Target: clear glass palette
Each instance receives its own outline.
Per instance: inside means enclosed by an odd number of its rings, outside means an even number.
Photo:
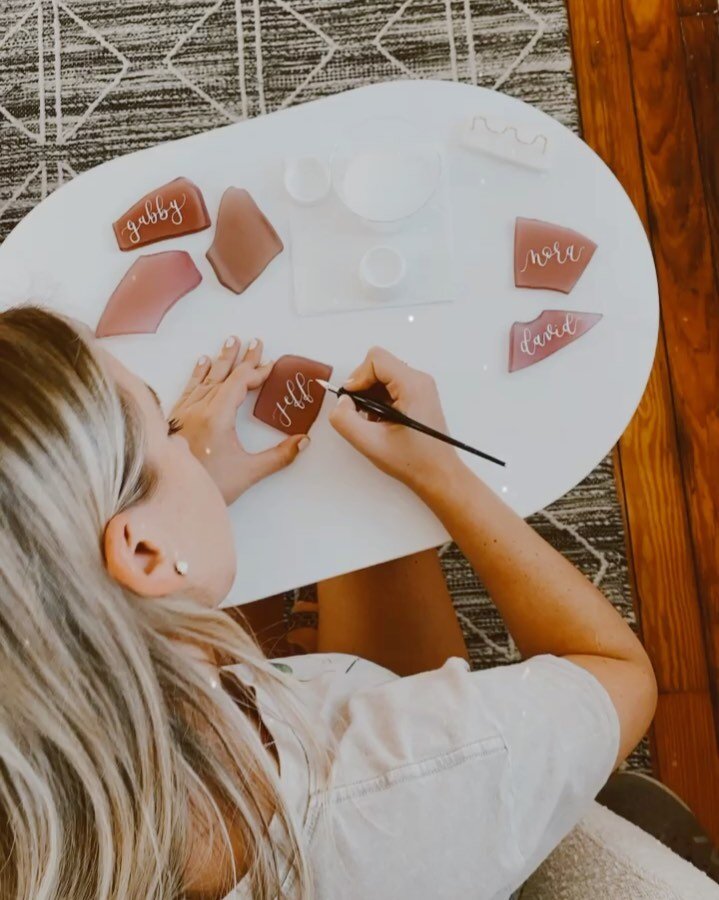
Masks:
[[[438,188],[422,209],[399,224],[379,225],[365,221],[347,209],[333,191],[322,203],[309,207],[292,206],[290,217],[290,251],[292,259],[294,302],[298,313],[303,317],[352,310],[451,302],[456,298],[453,280],[451,224],[444,176]],[[405,261],[404,275],[399,284],[387,289],[372,288],[360,277],[360,264],[367,251],[379,246],[393,248]]]

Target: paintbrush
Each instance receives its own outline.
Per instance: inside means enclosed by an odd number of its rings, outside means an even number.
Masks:
[[[507,464],[499,459],[436,430],[404,414],[390,405],[369,397],[363,391],[356,392],[347,390],[342,387],[338,388],[326,381],[318,378],[316,382],[324,388],[338,396],[346,395],[352,399],[356,407],[369,413],[381,420],[406,426],[503,467]]]

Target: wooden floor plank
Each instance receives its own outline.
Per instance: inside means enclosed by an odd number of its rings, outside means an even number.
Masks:
[[[629,549],[644,640],[656,668],[661,692],[652,738],[657,774],[696,810],[715,841],[719,842],[719,762],[707,734],[712,734],[711,706],[707,733],[707,718],[694,718],[696,704],[672,699],[676,696],[708,696],[707,664],[697,584],[677,433],[665,338],[662,331],[650,383],[635,418],[621,439],[617,453],[619,485],[625,511]],[[603,157],[622,183],[647,227],[649,218],[622,0],[568,0],[578,93],[585,140]],[[676,729],[682,731],[682,762],[678,762]]]
[[[653,246],[661,290],[661,304],[682,460],[682,465],[710,670],[710,685],[715,697],[719,681],[719,401],[719,313],[704,192],[686,76],[680,23],[673,0],[624,0],[637,117],[652,227]]]
[[[664,338],[660,332],[654,369],[638,412],[620,442],[618,457],[621,465],[627,523],[633,557],[642,561],[632,572],[640,600],[637,604],[645,641],[657,668],[660,690],[698,690],[707,689],[707,672],[697,590],[676,434],[673,403],[668,376]],[[585,2],[568,2],[584,140],[599,153],[621,182],[646,226],[648,217],[621,0]]]
[[[624,499],[632,552],[643,564],[633,572],[639,597],[645,600],[640,609],[644,636],[657,663],[661,690],[699,690],[707,688],[707,675],[696,585],[675,427],[673,402],[668,378],[664,340],[660,333],[655,364],[645,395],[634,419],[620,442],[618,457],[621,464]],[[570,1],[569,8],[584,137],[617,175],[646,225],[647,215],[642,169],[631,87],[631,76],[625,38],[621,2],[600,3],[592,10],[590,4]]]
[[[714,14],[693,16],[682,19],[681,25],[698,148],[704,188],[705,199],[711,230],[715,278],[719,284],[719,153],[716,149],[719,145],[719,12]]]
[[[719,0],[677,0],[677,8],[680,15],[687,16],[705,13],[713,13],[719,11]]]
[[[665,349],[660,345],[653,372],[642,401],[631,424],[620,441],[618,453],[621,462],[629,540],[631,544],[637,595],[637,610],[645,646],[653,662],[660,691],[709,690],[708,670],[702,620],[683,491]]]
[[[652,749],[663,772],[671,772],[673,777],[663,779],[680,797],[693,796],[691,807],[698,819],[705,825],[715,821],[717,800],[719,793],[719,772],[717,766],[708,766],[703,762],[716,757],[716,748],[711,698],[708,692],[669,693],[661,698],[656,717],[656,728],[664,736],[662,741],[654,743]],[[704,787],[700,793],[695,792],[695,784],[700,784]],[[716,844],[717,839],[711,828],[707,828]],[[689,721],[693,722],[691,730],[687,730],[685,724]]]

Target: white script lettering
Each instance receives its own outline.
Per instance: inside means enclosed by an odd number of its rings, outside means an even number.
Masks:
[[[576,333],[578,323],[574,315],[568,312],[561,326],[556,326],[550,323],[541,331],[533,335],[530,328],[524,328],[523,335],[520,345],[522,352],[531,356],[535,355],[537,349],[543,348],[556,338],[560,339],[566,335],[574,336]]]
[[[554,258],[559,265],[564,265],[569,262],[578,262],[585,248],[582,245],[576,252],[574,244],[569,244],[564,252],[560,247],[557,240],[551,247],[545,246],[539,250],[531,249],[527,252],[524,267],[520,270],[523,274],[530,265],[536,265],[543,268]]]
[[[307,380],[303,372],[297,372],[293,379],[288,379],[286,383],[286,393],[282,401],[277,401],[273,415],[273,419],[279,414],[280,423],[287,428],[292,426],[292,419],[289,413],[293,408],[304,410],[308,404],[314,404],[315,398],[309,393],[309,388],[315,379]]]
[[[184,222],[182,211],[186,203],[186,196],[183,192],[181,200],[172,197],[167,207],[160,195],[156,195],[154,200],[146,200],[144,211],[136,220],[128,219],[123,231],[128,231],[131,243],[136,244],[141,241],[141,231],[143,227],[155,225],[159,222],[164,222],[169,219],[173,224],[179,226]]]

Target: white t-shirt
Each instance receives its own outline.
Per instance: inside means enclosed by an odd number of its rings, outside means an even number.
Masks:
[[[570,662],[551,656],[536,657],[524,663],[472,673],[465,662],[454,657],[439,670],[402,678],[363,659],[339,654],[294,657],[272,661],[287,666],[298,680],[311,719],[334,732],[336,747],[330,787],[324,791],[309,783],[307,767],[297,738],[272,716],[271,701],[258,695],[258,705],[277,744],[286,796],[304,836],[315,878],[318,900],[506,900],[580,819],[612,771],[618,750],[619,722],[609,695],[592,675]],[[250,896],[242,882],[226,900]],[[293,897],[292,878],[287,877],[283,889]]]

